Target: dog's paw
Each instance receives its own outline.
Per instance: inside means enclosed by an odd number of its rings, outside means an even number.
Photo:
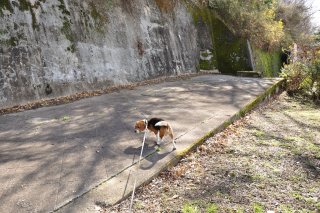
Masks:
[[[159,145],[158,144],[155,148],[157,152],[161,151],[161,149]]]

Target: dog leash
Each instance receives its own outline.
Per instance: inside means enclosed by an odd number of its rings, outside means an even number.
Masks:
[[[145,120],[145,124],[146,126],[143,139],[142,144],[140,155],[138,163],[138,167],[137,171],[140,167],[140,163],[141,165],[142,156],[144,147],[145,139],[146,141],[147,129],[148,123],[146,119]],[[137,175],[135,175],[135,179],[133,189],[130,203],[129,212],[130,213],[132,213],[132,209],[133,201],[135,193],[136,186],[137,180]]]

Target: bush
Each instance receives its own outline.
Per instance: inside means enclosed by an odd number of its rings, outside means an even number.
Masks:
[[[281,76],[287,79],[287,90],[289,95],[297,94],[297,93],[301,94],[306,97],[311,98],[316,102],[320,103],[320,48],[310,47],[304,50],[300,55],[298,60],[288,65],[284,66]]]

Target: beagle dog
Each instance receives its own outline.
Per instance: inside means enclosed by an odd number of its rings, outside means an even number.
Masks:
[[[137,121],[135,124],[135,132],[137,133],[144,132],[147,130],[152,131],[157,137],[157,145],[160,145],[162,142],[164,136],[169,135],[172,140],[173,148],[174,151],[176,148],[173,132],[172,128],[169,123],[160,118],[152,118],[149,120],[145,120],[147,119]]]

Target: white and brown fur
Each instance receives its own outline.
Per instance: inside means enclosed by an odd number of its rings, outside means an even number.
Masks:
[[[159,145],[162,143],[163,139],[164,136],[169,135],[172,140],[173,145],[173,149],[176,149],[173,131],[171,125],[167,122],[160,118],[152,118],[149,120],[145,120],[147,119],[137,121],[135,125],[135,132],[138,133],[143,132],[148,129],[150,131],[154,133],[157,137],[157,145]]]

